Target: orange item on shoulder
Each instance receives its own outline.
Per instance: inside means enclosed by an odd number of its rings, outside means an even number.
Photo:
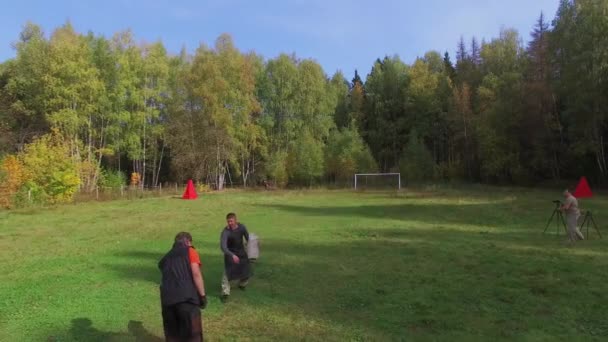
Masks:
[[[194,248],[189,248],[189,257],[190,263],[198,263],[200,266],[201,264],[201,263],[199,255],[197,252]]]

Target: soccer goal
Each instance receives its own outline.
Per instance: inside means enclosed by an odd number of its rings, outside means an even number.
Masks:
[[[373,189],[388,188],[393,188],[401,189],[401,178],[400,173],[367,173],[363,174],[354,174],[354,189],[364,189],[369,188]]]

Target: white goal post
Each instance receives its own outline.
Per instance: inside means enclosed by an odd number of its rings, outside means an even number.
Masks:
[[[359,174],[355,174],[354,177],[354,187],[355,191],[357,189],[358,179],[359,176],[366,176],[380,177],[384,176],[397,177],[398,181],[398,188],[400,191],[401,187],[401,178],[400,173],[363,173]]]

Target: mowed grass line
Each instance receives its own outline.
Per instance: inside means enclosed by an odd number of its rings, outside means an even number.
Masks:
[[[608,247],[592,233],[591,239],[571,248],[564,245],[565,236],[542,235],[555,194],[521,189],[473,188],[461,190],[436,189],[395,193],[356,193],[343,191],[239,192],[205,195],[195,202],[168,198],[81,204],[54,208],[0,212],[0,341],[159,341],[162,336],[158,291],[157,261],[169,249],[173,236],[180,230],[191,231],[203,262],[206,286],[211,299],[203,319],[208,340],[408,340],[421,341],[446,340],[605,340],[608,336],[605,306],[608,301]],[[218,240],[226,212],[236,211],[247,226],[261,237],[262,256],[250,288],[243,292],[236,289],[228,305],[219,303],[219,283],[223,266]],[[592,210],[597,221],[603,228],[608,201],[602,196],[581,203]]]

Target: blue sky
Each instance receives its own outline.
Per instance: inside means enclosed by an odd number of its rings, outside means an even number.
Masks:
[[[4,4],[0,13],[0,62],[15,55],[11,45],[16,40],[23,25],[28,21],[41,25],[47,34],[69,19],[79,32],[91,31],[108,36],[118,31],[131,28],[139,41],[163,41],[170,52],[177,53],[184,44],[191,52],[202,42],[210,44],[223,32],[230,33],[241,50],[254,50],[269,59],[282,52],[295,53],[300,57],[315,58],[329,75],[340,68],[350,79],[356,67],[363,76],[367,74],[376,58],[396,54],[409,63],[429,50],[448,51],[452,54],[461,35],[470,40],[472,36],[489,39],[497,36],[501,27],[517,28],[525,42],[541,10],[550,20],[554,17],[559,0],[393,0],[364,1],[360,0],[116,0],[95,1],[77,0],[33,1],[23,0]]]

